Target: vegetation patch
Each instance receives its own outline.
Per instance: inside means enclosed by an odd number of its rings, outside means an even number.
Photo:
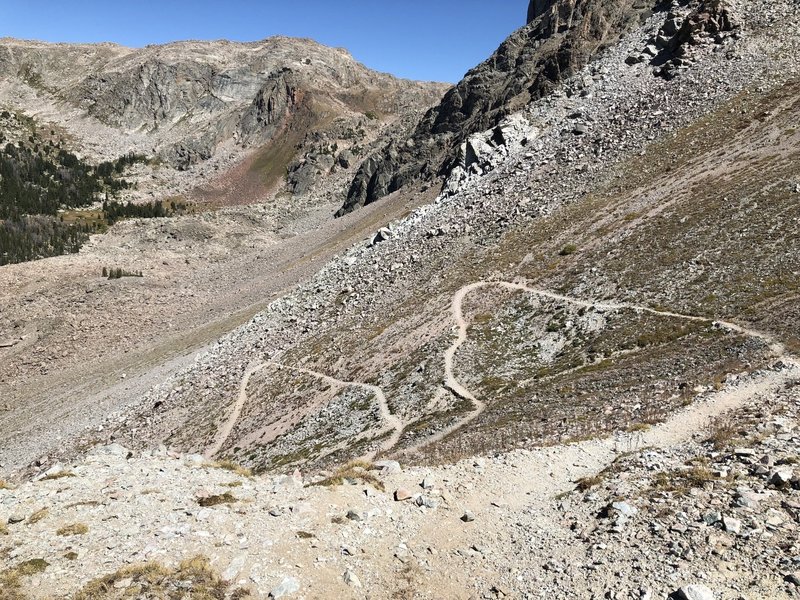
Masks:
[[[63,471],[56,473],[46,476],[39,481],[45,481],[56,480],[64,478],[75,477],[75,474],[69,471]]]
[[[180,600],[188,598],[195,600],[223,600],[227,598],[246,598],[251,596],[245,589],[231,590],[229,584],[223,581],[218,572],[212,568],[208,559],[202,556],[183,561],[177,568],[171,568],[155,562],[125,567],[112,574],[107,575],[90,582],[75,595],[74,600],[113,600],[125,598],[157,598],[165,600]]]
[[[55,533],[59,536],[70,536],[83,535],[89,532],[89,528],[86,524],[82,523],[76,523],[61,527]]]
[[[211,507],[224,504],[231,504],[236,502],[239,500],[229,492],[225,492],[224,494],[208,496],[208,497],[198,499],[198,504],[202,507]]]
[[[131,271],[125,270],[121,268],[111,268],[103,267],[101,272],[101,276],[111,280],[116,279],[120,279],[124,277],[143,277],[143,271]]]
[[[657,491],[673,493],[681,495],[688,495],[691,489],[704,487],[706,484],[715,480],[713,473],[704,464],[696,464],[684,469],[678,469],[660,472],[653,477],[652,484],[652,488]]]
[[[253,473],[252,470],[233,461],[229,460],[223,460],[219,461],[211,462],[205,464],[206,467],[213,468],[223,469],[244,477],[252,477]]]
[[[34,524],[39,522],[46,518],[49,514],[49,510],[46,508],[42,508],[31,515],[27,520],[27,524]]]
[[[716,420],[712,426],[711,431],[708,437],[705,441],[711,444],[715,450],[721,451],[731,447],[741,440],[740,430],[732,419],[721,418]]]
[[[381,491],[385,489],[383,484],[371,471],[375,465],[366,461],[356,460],[338,468],[331,476],[319,482],[309,485],[323,486],[330,487],[343,485],[347,481],[360,482],[369,485]]]
[[[0,600],[28,600],[29,596],[22,591],[22,585],[21,578],[31,576],[45,571],[50,564],[42,558],[37,558],[23,562],[16,566],[4,571],[0,571]]]

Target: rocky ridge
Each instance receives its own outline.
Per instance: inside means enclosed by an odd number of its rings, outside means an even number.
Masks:
[[[447,89],[446,85],[405,81],[367,69],[342,49],[327,48],[312,41],[282,37],[275,37],[252,43],[214,42],[180,42],[134,50],[111,44],[83,45],[49,44],[4,38],[0,43],[0,107],[21,111],[68,136],[78,151],[92,160],[110,160],[132,151],[152,157],[180,171],[197,170],[190,178],[171,172],[173,193],[187,190],[188,184],[226,170],[253,150],[272,144],[272,159],[282,161],[284,169],[299,152],[313,152],[312,134],[342,145],[342,150],[368,146],[381,127],[410,118],[433,102]],[[166,188],[163,171],[149,169],[139,177],[142,188],[152,176],[159,183],[146,189]],[[338,130],[350,132],[350,140],[328,137]]]
[[[351,185],[347,199],[339,214],[343,214],[401,188],[417,178],[430,179],[448,174],[455,165],[456,150],[468,136],[495,126],[505,117],[519,110],[531,101],[547,95],[563,80],[584,66],[597,52],[628,31],[646,17],[656,3],[644,3],[627,0],[598,2],[590,0],[532,0],[528,14],[528,25],[511,35],[489,59],[466,74],[465,78],[445,95],[441,103],[426,114],[408,139],[392,140],[384,149],[370,157],[362,164]]]

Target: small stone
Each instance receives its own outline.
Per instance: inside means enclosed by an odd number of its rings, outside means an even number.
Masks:
[[[778,487],[784,487],[792,481],[793,475],[793,470],[790,468],[781,468],[774,471],[769,480],[772,484]]]
[[[346,515],[346,518],[352,521],[354,521],[359,522],[363,520],[360,514],[353,510],[349,510]]]
[[[624,516],[629,518],[634,516],[638,513],[638,509],[625,502],[613,502],[610,508],[615,511]]]
[[[732,517],[726,516],[722,519],[723,525],[726,531],[738,535],[741,531],[742,525],[741,521]]]
[[[280,508],[276,507],[269,510],[269,514],[274,517],[278,517],[282,515],[284,511]]]
[[[373,237],[371,241],[371,245],[375,245],[379,243],[387,241],[393,237],[393,232],[389,229],[384,227],[379,230]]]
[[[466,523],[473,522],[475,519],[475,514],[470,511],[464,511],[466,512],[462,515],[461,520]]]
[[[430,476],[426,476],[423,480],[421,487],[426,490],[433,489],[435,486],[434,479]]]
[[[679,589],[674,596],[679,600],[714,600],[714,594],[710,589],[702,585],[689,585]]]
[[[352,587],[361,588],[362,584],[360,580],[354,572],[347,570],[344,574],[343,578],[345,582]]]
[[[229,582],[234,580],[242,570],[248,556],[243,554],[238,556],[232,560],[229,566],[221,574],[223,580]]]
[[[275,587],[270,593],[270,598],[277,599],[296,593],[300,590],[300,585],[298,580],[292,577],[286,577],[279,586]]]
[[[438,508],[440,502],[436,499],[421,495],[416,498],[416,504],[421,507],[423,506],[430,509],[434,509]]]
[[[67,471],[61,463],[57,463],[44,472],[44,477],[55,477],[61,475]]]
[[[747,448],[738,448],[734,450],[735,455],[741,457],[755,457],[756,453],[755,449]]]
[[[765,521],[768,526],[775,527],[780,527],[786,522],[786,518],[780,512],[773,509],[770,509],[767,513],[767,517]]]
[[[25,521],[25,517],[18,514],[13,514],[8,517],[8,524],[16,524]]]
[[[405,501],[410,499],[414,496],[412,492],[406,488],[401,487],[397,489],[394,493],[394,497],[395,501]]]
[[[402,472],[402,469],[399,462],[391,460],[383,460],[381,461],[376,461],[374,464],[375,467],[380,470],[385,474],[398,474]]]
[[[658,50],[657,46],[654,44],[647,44],[643,50],[643,54],[649,56],[653,57],[657,56],[659,51]]]
[[[722,517],[721,513],[716,511],[712,511],[703,516],[703,521],[707,524],[705,525],[711,526],[721,521]]]
[[[133,578],[126,578],[115,581],[113,585],[114,589],[126,589],[131,586],[133,582]]]
[[[587,133],[588,133],[589,129],[587,125],[583,123],[578,123],[574,125],[573,129],[573,133],[576,135],[583,135]]]

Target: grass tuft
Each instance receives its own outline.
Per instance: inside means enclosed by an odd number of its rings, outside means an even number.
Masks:
[[[224,494],[216,495],[198,499],[198,504],[202,507],[211,507],[224,504],[231,504],[236,502],[239,500],[229,492],[225,492]]]
[[[576,488],[578,491],[585,492],[601,484],[604,480],[603,476],[598,474],[599,475],[584,477],[576,481]]]
[[[93,580],[74,596],[74,600],[112,600],[135,597],[160,598],[168,599],[191,598],[195,600],[223,600],[227,597],[241,599],[250,597],[250,593],[243,589],[229,590],[229,586],[211,566],[209,560],[201,555],[184,561],[176,568],[170,568],[156,562],[124,567],[112,574]],[[124,580],[130,580],[130,585],[120,589],[115,588],[115,584]]]
[[[56,473],[45,477],[38,481],[45,481],[56,480],[60,479],[65,478],[75,477],[75,474],[69,471],[61,471],[63,472]]]
[[[706,442],[711,444],[715,450],[720,451],[733,446],[740,440],[739,431],[736,425],[732,419],[717,419],[714,423]]]
[[[206,463],[204,466],[212,468],[216,468],[230,471],[238,475],[245,477],[252,477],[253,473],[251,469],[242,466],[230,460],[221,460],[223,461],[218,461]]]
[[[34,513],[28,517],[27,522],[29,525],[37,523],[41,521],[46,518],[49,514],[49,510],[46,508],[42,508]]]
[[[667,472],[660,472],[655,475],[652,482],[653,488],[659,491],[675,493],[682,495],[687,495],[692,488],[702,488],[708,483],[715,480],[714,476],[708,468],[702,465],[695,465],[686,470],[678,469]]]
[[[83,535],[88,533],[89,529],[87,525],[82,523],[76,523],[61,527],[55,532],[59,536],[68,536]]]
[[[329,487],[339,486],[344,484],[346,480],[351,480],[358,481],[371,486],[380,491],[385,491],[384,485],[375,475],[370,472],[374,465],[369,462],[361,460],[357,460],[348,463],[338,469],[329,477],[319,482],[310,485]]]

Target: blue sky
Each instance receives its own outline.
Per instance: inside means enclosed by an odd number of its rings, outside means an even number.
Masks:
[[[470,68],[489,56],[506,36],[525,23],[528,0],[282,0],[0,0],[0,36],[63,42],[91,42],[110,41],[134,47],[185,39],[225,39],[251,41],[278,34],[312,38],[326,45],[346,47],[359,60],[372,68],[409,78],[456,82]]]

